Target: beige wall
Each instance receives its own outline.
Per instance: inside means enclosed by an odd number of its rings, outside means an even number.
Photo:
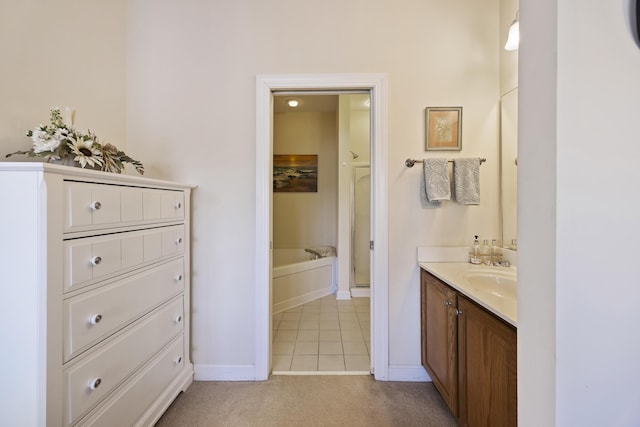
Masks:
[[[338,0],[315,3],[290,0],[221,2],[141,0],[95,3],[72,1],[51,2],[28,0],[3,2],[0,23],[3,68],[0,143],[5,153],[29,147],[23,131],[47,120],[49,107],[70,105],[78,110],[77,127],[91,130],[144,162],[149,176],[195,183],[193,222],[194,358],[197,364],[216,366],[250,366],[253,362],[254,331],[252,298],[255,275],[253,271],[255,228],[255,75],[265,73],[337,73],[386,72],[389,79],[389,146],[388,167],[389,199],[390,363],[395,366],[420,366],[417,246],[469,244],[472,235],[497,236],[498,177],[497,123],[499,84],[498,56],[498,0],[440,2],[435,0],[391,2],[381,0],[348,3]],[[463,105],[463,152],[445,154],[487,157],[481,173],[482,206],[466,207],[451,204],[440,210],[421,210],[418,195],[420,172],[403,166],[405,157],[424,158],[424,110],[426,106]]]
[[[388,111],[389,311],[389,359],[392,366],[420,368],[419,309],[419,272],[416,262],[416,247],[427,245],[469,245],[475,233],[488,238],[498,236],[498,200],[499,0],[356,1],[328,0],[321,3],[295,0],[217,2],[153,0],[128,1],[128,138],[132,153],[146,160],[150,175],[199,184],[194,194],[193,230],[194,360],[199,367],[249,367],[253,364],[254,334],[253,301],[255,281],[254,264],[255,224],[255,80],[257,74],[296,73],[342,73],[387,72],[389,91]],[[462,206],[452,203],[439,210],[421,210],[419,194],[420,168],[407,169],[404,165],[406,157],[424,158],[424,108],[428,106],[463,106],[463,151],[438,155],[488,158],[481,172],[482,205]]]
[[[294,112],[274,114],[274,154],[318,154],[318,191],[314,193],[299,193],[273,192],[273,249],[286,248],[306,248],[314,246],[337,246],[337,240],[338,143],[336,112]]]
[[[26,130],[48,122],[50,109],[54,107],[76,107],[76,126],[83,130],[90,129],[103,141],[109,142],[122,149],[126,149],[125,72],[125,44],[126,12],[125,1],[90,2],[74,0],[3,0],[0,4],[0,51],[2,75],[0,82],[0,161],[4,161],[4,153],[29,149],[32,143],[25,135]],[[11,160],[23,160],[14,156]]]

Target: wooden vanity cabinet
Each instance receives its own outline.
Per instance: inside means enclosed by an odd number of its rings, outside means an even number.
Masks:
[[[510,427],[517,425],[517,328],[505,322],[427,272],[421,269],[422,362],[438,390],[461,426]]]
[[[486,310],[462,295],[458,295],[458,329],[459,423],[463,426],[509,427],[517,425],[517,339],[516,329],[490,313]]]
[[[429,374],[435,386],[447,404],[453,414],[458,418],[458,375],[457,362],[458,358],[457,339],[457,317],[456,313],[457,299],[457,293],[439,280],[425,271],[421,269],[421,311],[422,323],[421,327],[422,333],[422,363]]]

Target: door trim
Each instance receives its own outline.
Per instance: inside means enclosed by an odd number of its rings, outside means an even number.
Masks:
[[[375,246],[372,256],[371,298],[372,304],[371,346],[372,370],[376,380],[388,380],[388,248],[387,175],[387,74],[311,74],[307,75],[257,75],[256,80],[256,205],[255,284],[255,380],[267,380],[271,371],[271,347],[272,321],[271,317],[272,295],[271,265],[272,205],[273,107],[273,92],[285,90],[332,90],[336,91],[369,90],[371,94],[372,185],[374,185],[372,227]]]

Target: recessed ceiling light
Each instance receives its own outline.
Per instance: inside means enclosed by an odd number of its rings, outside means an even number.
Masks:
[[[300,103],[298,100],[294,99],[290,99],[286,101],[288,106],[293,108],[297,107]]]

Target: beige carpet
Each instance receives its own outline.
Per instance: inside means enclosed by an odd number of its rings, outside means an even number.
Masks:
[[[379,427],[430,426],[438,427],[457,426],[456,421],[431,383],[383,382],[376,381],[370,376],[274,376],[267,382],[194,382],[186,392],[178,396],[157,424],[158,427],[184,426],[264,427],[272,426],[285,427],[320,426]]]

